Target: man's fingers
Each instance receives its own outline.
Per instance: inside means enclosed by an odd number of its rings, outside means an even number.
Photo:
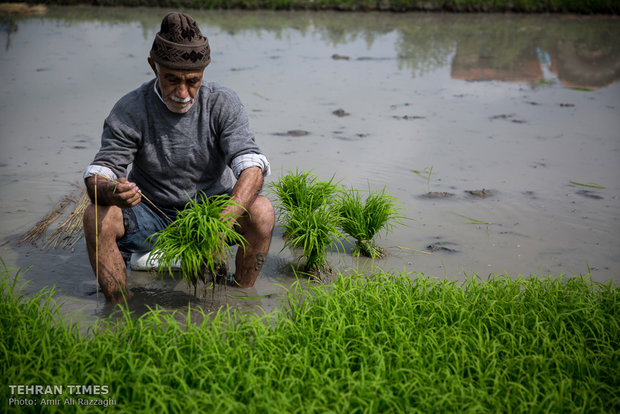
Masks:
[[[137,193],[139,190],[136,184],[131,182],[120,182],[114,185],[116,186],[116,187],[114,192],[118,194],[122,193],[131,192]]]
[[[132,198],[127,202],[130,207],[132,207],[136,205],[141,201],[141,197],[140,194],[137,194],[136,196]]]
[[[141,194],[137,191],[127,191],[125,192],[117,195],[127,203],[137,203],[141,198]]]
[[[123,177],[115,183],[111,183],[112,189],[112,197],[118,201],[114,202],[119,206],[124,208],[128,207],[132,207],[138,204],[141,200],[141,194],[136,184],[128,181]]]
[[[130,203],[138,203],[141,198],[141,197],[140,193],[134,193],[127,201]]]

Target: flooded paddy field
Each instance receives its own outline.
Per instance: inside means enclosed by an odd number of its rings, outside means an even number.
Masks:
[[[403,214],[412,219],[378,240],[390,256],[373,262],[351,258],[348,250],[329,257],[338,272],[377,267],[390,271],[420,272],[443,279],[461,280],[475,273],[484,279],[489,273],[525,274],[591,274],[597,282],[620,278],[620,98],[620,24],[616,17],[537,15],[297,12],[196,11],[192,13],[212,45],[212,61],[204,76],[234,89],[245,103],[257,141],[270,160],[273,172],[266,185],[292,170],[311,170],[322,179],[334,178],[347,187],[379,189],[384,188],[401,202]],[[79,191],[82,172],[97,152],[103,121],[118,98],[152,78],[146,59],[165,9],[51,8],[45,16],[2,19],[0,29],[0,149],[0,235],[4,243],[1,257],[8,265],[25,269],[31,291],[53,285],[68,299],[68,311],[99,315],[108,312],[101,299],[96,306],[95,283],[82,239],[71,249],[47,249],[15,242],[67,193]],[[283,249],[282,230],[277,227],[265,268],[254,289],[208,291],[204,299],[191,299],[210,309],[227,303],[249,310],[273,310],[282,291],[295,280],[289,265],[296,262],[296,253]],[[172,309],[185,306],[194,293],[181,282],[144,273],[131,271],[128,278],[135,311],[158,304]]]

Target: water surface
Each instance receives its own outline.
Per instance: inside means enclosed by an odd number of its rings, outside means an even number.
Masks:
[[[389,251],[389,258],[374,262],[352,259],[347,251],[330,259],[334,268],[346,272],[355,268],[415,272],[457,281],[474,274],[576,274],[590,272],[596,281],[617,280],[620,267],[620,88],[616,81],[620,76],[620,28],[617,18],[540,15],[341,13],[207,11],[193,13],[212,46],[212,62],[204,75],[236,90],[247,107],[258,142],[271,161],[273,171],[267,185],[291,169],[313,170],[323,180],[334,176],[345,186],[386,190],[400,200],[404,214],[413,219],[378,241]],[[70,301],[67,308],[87,314],[107,313],[107,308],[95,302],[95,284],[82,240],[71,250],[15,245],[15,240],[52,208],[61,197],[81,186],[81,173],[98,148],[102,124],[117,98],[152,78],[146,59],[164,9],[51,8],[46,16],[2,19],[0,66],[0,235],[5,242],[1,257],[10,265],[26,269],[33,290],[54,284]],[[293,252],[283,249],[282,232],[278,227],[264,271],[254,289],[211,292],[198,301],[210,310],[225,302],[248,310],[273,309],[294,278],[289,265],[297,260]],[[173,309],[185,306],[194,292],[182,283],[141,272],[130,272],[128,285],[135,290],[135,311],[157,304]],[[443,198],[426,198],[428,192],[451,194]],[[242,294],[256,297],[275,293],[259,299],[230,298]],[[585,187],[574,183],[593,183],[606,188]],[[485,189],[484,198],[469,193]]]

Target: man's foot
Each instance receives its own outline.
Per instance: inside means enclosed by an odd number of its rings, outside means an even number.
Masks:
[[[221,274],[216,277],[216,283],[221,285],[238,287],[239,286],[238,282],[234,279],[234,274]]]

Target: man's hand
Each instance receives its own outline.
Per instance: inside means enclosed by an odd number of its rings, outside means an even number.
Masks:
[[[141,194],[139,189],[135,183],[129,182],[123,177],[115,182],[110,181],[104,178],[93,176],[87,179],[86,183],[90,197],[94,202],[95,181],[96,179],[97,197],[97,202],[102,205],[114,205],[124,209],[132,207],[138,204],[141,200]]]
[[[112,189],[112,193],[113,203],[121,208],[129,208],[134,206],[138,204],[141,200],[141,194],[139,189],[136,184],[132,182],[128,182],[126,178],[124,176],[118,180],[118,184],[111,183],[109,184],[114,184],[114,188]]]

